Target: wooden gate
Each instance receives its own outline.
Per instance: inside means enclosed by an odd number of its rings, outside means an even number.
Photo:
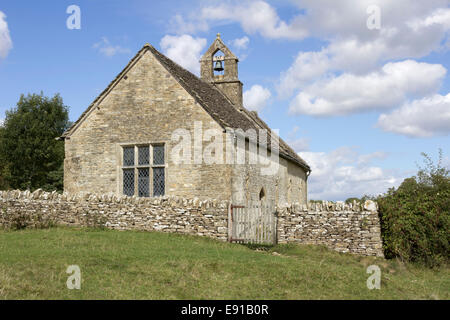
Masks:
[[[259,202],[255,202],[253,203],[249,203],[245,206],[231,205],[230,216],[231,225],[230,232],[230,242],[251,243],[272,244],[276,244],[276,231],[277,221],[274,207],[268,204]]]

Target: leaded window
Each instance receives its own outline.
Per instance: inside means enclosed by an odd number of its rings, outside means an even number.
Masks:
[[[134,147],[127,147],[123,149],[123,165],[127,167],[132,166],[134,166]]]
[[[154,146],[153,147],[153,165],[164,165],[165,161],[164,156],[164,145],[156,145]]]
[[[149,197],[150,193],[149,192],[150,188],[149,179],[149,169],[147,168],[139,168],[138,171],[138,196],[141,197]]]
[[[139,147],[138,148],[138,161],[139,165],[149,165],[150,161],[150,157],[149,146],[143,146]]]
[[[159,196],[163,196],[165,193],[165,146],[162,144],[149,145],[127,146],[123,148],[123,193],[128,196],[132,196],[136,194],[140,197]]]
[[[134,184],[135,186],[134,177],[134,169],[124,169],[123,172],[123,191],[124,195],[131,196],[135,195],[134,194]]]
[[[164,195],[165,187],[165,173],[164,168],[156,167],[154,168],[153,169],[153,196],[157,197],[158,196],[162,196]]]

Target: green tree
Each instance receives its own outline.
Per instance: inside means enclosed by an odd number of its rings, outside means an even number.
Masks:
[[[398,257],[406,261],[415,261],[424,263],[430,266],[434,266],[444,262],[448,262],[450,255],[450,180],[448,168],[442,165],[442,153],[440,149],[438,162],[436,165],[427,154],[423,153],[425,163],[425,167],[420,168],[416,176],[405,179],[397,189],[392,188],[385,194],[379,197],[378,200],[385,253],[387,258]]]
[[[40,95],[36,94],[21,95],[16,107],[6,112],[6,118],[0,134],[0,158],[3,164],[1,169],[3,179],[10,188],[34,190],[40,188],[47,190],[63,190],[63,176],[64,142],[55,140],[68,128],[68,107],[64,105],[61,96],[57,94],[51,98],[44,96],[42,92]]]
[[[8,176],[7,164],[6,163],[4,158],[3,158],[1,152],[0,155],[0,190],[3,190],[8,189],[8,185],[5,179],[5,176]],[[2,140],[2,136],[4,131],[3,123],[0,123],[0,141]]]

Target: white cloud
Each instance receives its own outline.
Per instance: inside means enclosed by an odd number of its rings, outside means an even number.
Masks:
[[[309,149],[309,138],[297,138],[296,136],[300,129],[300,127],[299,126],[295,126],[288,134],[286,140],[289,146],[296,152],[308,151]]]
[[[185,34],[180,36],[175,36],[167,35],[162,38],[160,45],[163,51],[168,57],[195,74],[199,74],[200,70],[200,66],[199,61],[202,53],[207,43],[205,38],[195,38],[189,35]]]
[[[235,39],[231,41],[231,44],[239,50],[242,50],[247,48],[250,40],[247,36],[243,36],[245,37]]]
[[[280,82],[278,89],[279,94],[284,97],[290,96],[295,90],[301,88],[312,81],[317,79],[325,73],[327,72],[330,66],[330,62],[325,52],[321,51],[322,52],[300,52],[297,56],[292,66],[287,71],[282,73]]]
[[[111,57],[117,54],[130,54],[131,50],[127,48],[122,47],[118,45],[114,46],[110,42],[107,37],[102,37],[101,41],[97,43],[94,44],[93,47],[95,49],[104,56]]]
[[[0,119],[0,127],[3,127],[4,126],[4,122],[5,120],[1,118]]]
[[[198,13],[190,15],[192,16],[188,19],[185,19],[181,14],[177,14],[171,18],[169,24],[170,24],[169,31],[180,35],[185,34],[190,34],[194,33],[198,31],[208,31],[209,26],[205,20],[198,19]]]
[[[415,30],[418,30],[425,27],[435,26],[439,26],[446,30],[450,29],[450,9],[446,8],[438,8],[431,14],[423,19],[414,19],[407,24]]]
[[[387,157],[387,153],[379,151],[378,151],[371,153],[358,156],[357,161],[356,163],[360,165],[365,165],[371,162],[372,160],[377,159],[384,159]]]
[[[413,137],[430,137],[434,135],[446,135],[450,133],[450,93],[445,96],[437,94],[433,96],[410,102],[405,104],[400,108],[389,114],[384,114],[380,115],[377,125],[383,130]]]
[[[257,33],[267,38],[274,39],[302,39],[306,37],[318,37],[328,40],[332,43],[345,42],[351,40],[359,45],[355,47],[375,47],[371,55],[381,59],[418,57],[437,48],[449,28],[448,15],[450,11],[447,0],[430,0],[426,1],[404,0],[391,1],[387,0],[342,0],[338,1],[320,0],[303,0],[291,1],[298,7],[288,22],[280,18],[275,8],[266,1],[240,1],[236,0],[222,1],[209,0],[207,4],[195,9],[186,17],[178,14],[171,19],[172,30],[181,30],[187,33],[194,33],[198,31],[208,31],[212,25],[220,25],[232,23],[239,23],[243,30],[249,34]],[[366,23],[369,16],[366,11],[370,5],[378,5],[381,10],[381,30],[369,30]],[[334,53],[339,54],[339,50]]]
[[[328,153],[322,152],[300,152],[299,155],[311,166],[312,172],[308,180],[308,197],[312,200],[316,199],[321,200],[345,200],[350,197],[360,197],[364,195],[375,195],[386,192],[391,187],[397,187],[403,180],[405,176],[377,166],[371,165],[372,159],[383,159],[386,155],[382,152],[377,152],[370,154],[359,154],[354,148],[346,147],[342,147]]]
[[[1,58],[5,59],[9,52],[12,48],[12,42],[7,22],[6,21],[6,16],[1,10],[0,12],[0,58]]]
[[[376,31],[367,28],[367,19],[370,17],[366,10],[370,5],[375,5],[380,8],[381,20],[381,28],[394,28],[409,27],[408,22],[418,19],[421,20],[429,16],[434,15],[437,10],[446,8],[448,5],[448,0],[430,0],[426,1],[404,0],[391,1],[389,0],[358,0],[360,1],[348,0],[333,1],[325,0],[297,0],[298,8],[307,11],[301,22],[313,31],[316,35],[325,37],[332,36],[338,33],[343,37],[352,36],[356,36],[361,40],[367,40],[378,36]],[[439,19],[434,20],[439,23]]]
[[[299,9],[305,9],[305,16],[297,18],[297,24],[305,24],[311,31],[311,35],[325,40],[329,43],[319,51],[299,52],[290,68],[281,73],[277,91],[281,98],[287,98],[295,93],[295,97],[291,104],[291,111],[312,114],[327,114],[327,109],[338,106],[338,110],[330,114],[343,114],[375,109],[389,106],[389,97],[379,94],[380,101],[376,101],[365,85],[361,93],[355,92],[359,85],[357,81],[362,80],[364,84],[372,83],[376,93],[387,92],[385,85],[389,79],[382,76],[385,70],[379,67],[392,59],[400,60],[424,57],[434,51],[443,49],[450,44],[450,11],[447,0],[416,1],[408,0],[389,1],[379,0],[362,0],[356,2],[352,0],[333,1],[317,0],[297,1]],[[366,8],[373,3],[381,8],[381,30],[369,30],[366,25],[367,15]],[[407,97],[397,87],[391,100],[399,106],[405,103]],[[355,100],[345,94],[334,96],[332,87],[342,85],[342,88],[351,88],[348,93],[355,96]],[[417,94],[434,93],[429,91],[426,82],[422,82],[423,88],[417,87]],[[329,101],[329,97],[337,97],[337,101]],[[412,93],[414,90],[408,90],[404,93]],[[353,89],[349,84],[356,85]]]
[[[267,105],[267,103],[271,96],[271,92],[269,91],[270,90],[259,85],[253,85],[251,88],[243,93],[243,97],[244,105],[247,109],[251,110],[260,111]]]
[[[320,116],[340,115],[366,111],[393,108],[399,106],[410,96],[420,96],[435,93],[439,88],[447,70],[441,65],[437,64],[419,63],[413,60],[407,60],[402,62],[388,63],[379,71],[360,76],[348,73],[331,77],[315,83],[307,87],[297,95],[290,105],[290,112],[294,114],[304,114]]]
[[[278,87],[278,93],[283,97],[289,96],[296,89],[300,89],[306,84],[327,75],[327,73],[342,71],[360,75],[375,71],[380,64],[393,59],[416,58],[426,56],[432,51],[446,47],[449,40],[447,36],[448,27],[446,22],[430,24],[425,27],[395,27],[380,29],[373,38],[367,38],[353,34],[344,37],[337,32],[328,45],[319,51],[299,52],[291,67],[286,71],[281,73],[280,81]],[[445,14],[450,16],[450,9],[446,9]],[[442,21],[434,17],[434,21]],[[446,38],[447,42],[441,43]]]
[[[198,31],[205,31],[209,30],[211,24],[218,23],[239,23],[245,32],[252,34],[258,33],[265,37],[272,38],[303,39],[308,33],[307,29],[303,26],[297,26],[295,19],[291,23],[287,23],[280,18],[274,8],[266,2],[262,1],[228,1],[227,3],[210,1],[208,6],[197,9],[195,14],[190,14],[187,19],[180,15],[174,16],[171,20],[172,30],[182,30],[191,33]]]
[[[288,139],[287,141],[288,145],[296,152],[301,152],[309,150],[309,139],[307,138],[300,138],[291,140]]]

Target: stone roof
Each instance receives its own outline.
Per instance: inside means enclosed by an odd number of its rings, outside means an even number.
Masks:
[[[130,61],[124,69],[94,101],[83,113],[79,118],[61,137],[61,139],[68,138],[83,120],[103,99],[115,86],[132,66],[138,61],[146,51],[150,51],[153,55],[180,84],[204,109],[215,121],[225,129],[230,128],[236,129],[239,128],[245,131],[249,129],[254,129],[257,133],[260,128],[268,131],[268,139],[271,134],[271,130],[265,122],[259,118],[256,112],[251,112],[243,107],[236,108],[232,103],[214,84],[204,81],[179,65],[162,54],[151,45],[146,44]],[[279,155],[303,167],[306,171],[310,171],[308,164],[302,159],[279,137]]]

